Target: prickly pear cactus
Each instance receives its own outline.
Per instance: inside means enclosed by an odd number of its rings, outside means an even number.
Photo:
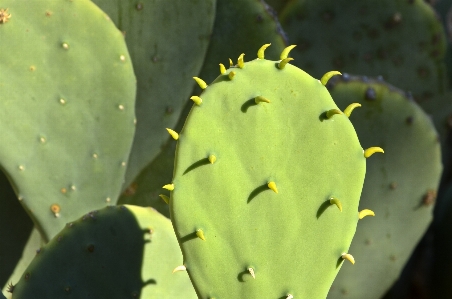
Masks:
[[[356,101],[363,105],[351,117],[361,143],[365,147],[376,143],[384,146],[385,154],[377,156],[368,161],[365,181],[359,207],[367,207],[373,210],[378,217],[369,219],[358,226],[350,250],[359,262],[353,268],[345,264],[336,278],[327,298],[381,298],[398,277],[414,249],[426,231],[432,219],[432,214],[442,169],[440,144],[432,121],[412,99],[409,94],[380,80],[343,74],[329,81],[328,86],[332,97],[339,106],[346,106]]]
[[[194,78],[204,90],[201,95],[192,97],[195,103],[180,134],[170,129],[170,134],[178,140],[173,181],[163,187],[172,191],[169,199],[171,216],[184,257],[184,263],[174,270],[187,270],[200,298],[325,298],[333,280],[346,258],[354,264],[353,253],[347,253],[359,219],[358,205],[365,174],[365,157],[383,149],[374,147],[364,152],[348,117],[354,105],[341,112],[332,99],[324,85],[335,72],[327,73],[320,81],[288,63],[292,59],[287,57],[292,45],[283,51],[279,61],[266,60],[264,56],[265,44],[258,52],[259,58],[245,63],[243,54],[239,57],[237,65],[226,68],[220,64],[221,75],[209,85],[198,78]],[[366,210],[361,213],[361,217],[373,212]]]
[[[2,145],[0,149],[0,164],[12,181],[19,199],[35,223],[46,242],[63,228],[65,223],[89,210],[100,208],[115,202],[121,188],[134,133],[134,105],[136,84],[130,59],[122,34],[105,14],[89,0],[36,1],[2,0],[0,9],[8,9],[7,17],[0,24],[0,89],[0,122]]]
[[[70,223],[46,245],[38,250],[34,259],[23,274],[20,281],[13,286],[12,299],[39,298],[62,298],[67,296],[73,298],[197,298],[187,275],[177,276],[170,274],[174,264],[182,262],[182,256],[169,220],[152,209],[132,206],[110,206],[98,211],[91,212],[79,219]]]

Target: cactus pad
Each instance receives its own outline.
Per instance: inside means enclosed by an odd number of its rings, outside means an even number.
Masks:
[[[87,211],[103,207],[114,202],[119,194],[125,171],[134,133],[134,105],[136,85],[131,62],[122,34],[102,11],[89,0],[69,1],[39,1],[3,0],[0,5],[9,8],[10,17],[7,23],[0,23],[0,69],[9,71],[0,71],[0,123],[2,143],[0,147],[0,164],[12,181],[19,199],[30,215],[46,242],[63,228],[65,223]]]
[[[346,106],[357,101],[363,106],[349,118],[355,126],[360,141],[364,148],[372,145],[376,142],[384,147],[386,154],[377,156],[368,161],[365,181],[360,202],[360,208],[370,208],[378,215],[363,222],[357,228],[350,250],[360,262],[353,267],[345,264],[332,285],[328,298],[382,298],[387,289],[394,283],[415,247],[424,234],[432,219],[432,213],[442,168],[440,144],[438,140],[438,136],[430,119],[408,94],[380,80],[344,74],[331,80],[328,85],[332,97],[339,106]]]
[[[353,126],[346,115],[339,110],[324,85],[303,71],[289,64],[288,51],[283,51],[280,61],[265,60],[262,49],[258,52],[259,58],[248,62],[240,55],[237,64],[226,70],[201,93],[201,105],[194,105],[178,138],[173,182],[164,187],[171,189],[170,212],[184,257],[184,264],[200,298],[325,298],[328,290],[344,259],[354,262],[352,255],[347,253],[358,222],[358,204],[365,173],[365,158]]]
[[[37,251],[36,256],[14,287],[13,299],[38,298],[63,298],[67,296],[73,298],[197,298],[187,275],[176,276],[171,274],[174,264],[182,262],[182,256],[169,220],[152,209],[132,206],[110,206],[98,211],[91,212],[76,221],[70,223],[47,244]]]

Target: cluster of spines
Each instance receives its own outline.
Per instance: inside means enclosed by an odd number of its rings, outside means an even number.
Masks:
[[[337,109],[332,109],[325,112],[325,115],[328,119],[332,117],[336,114],[344,114],[349,117],[354,109],[362,105],[358,103],[352,103],[342,112]],[[297,45],[290,45],[283,50],[280,56],[280,60],[277,67],[282,70],[293,58],[288,58],[289,52]],[[326,73],[325,73],[319,81],[322,85],[326,86],[330,78],[336,75],[343,75],[337,71],[331,71]],[[371,147],[363,151],[364,158],[368,158],[375,153],[384,153],[384,150],[380,147]],[[244,52],[238,58],[237,66],[234,66],[232,60],[229,58],[230,67],[235,67],[244,68]],[[372,210],[364,209],[358,213],[358,218],[362,219],[367,216],[375,216],[375,214]],[[342,203],[337,197],[331,197],[329,201],[331,205],[336,205],[340,212],[342,212]],[[199,77],[192,77],[203,91],[208,87],[207,83]],[[264,59],[264,50],[270,46],[270,44],[264,44],[257,52],[258,59]],[[347,260],[353,264],[355,263],[354,257],[350,254],[345,252],[340,255],[342,259]],[[279,193],[275,181],[270,181],[266,184],[268,188],[276,193]],[[263,103],[270,103],[270,100],[262,96],[258,96],[254,99],[256,104]],[[202,229],[198,229],[194,232],[198,238],[204,241],[207,240]],[[174,140],[179,140],[179,134],[172,129],[166,128],[168,132]],[[192,96],[190,99],[198,106],[202,104],[202,99],[198,96]],[[257,277],[253,267],[248,267],[247,270],[254,280]],[[186,271],[187,269],[185,265],[179,265],[173,271],[173,273],[180,271]],[[171,183],[163,186],[163,188],[170,191],[174,190],[175,186]],[[226,75],[226,69],[224,65],[220,63],[220,75]],[[208,156],[209,163],[213,164],[216,160],[216,156],[212,154]],[[160,194],[160,197],[169,205],[170,198],[166,195]],[[226,76],[231,80],[235,77],[236,73],[232,71]],[[295,297],[291,294],[287,294],[285,299],[292,299]]]

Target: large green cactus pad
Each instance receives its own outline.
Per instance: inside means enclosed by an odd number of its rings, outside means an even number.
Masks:
[[[333,0],[294,0],[288,4],[280,14],[281,21],[292,42],[299,45],[293,54],[295,60],[294,64],[317,76],[330,69],[338,69],[343,72],[376,76],[382,75],[388,82],[408,91],[412,91],[416,101],[429,101],[432,97],[446,89],[446,76],[444,60],[446,45],[446,38],[444,31],[431,6],[421,0],[381,0],[363,1]]]
[[[0,163],[14,183],[17,195],[46,241],[54,236],[68,221],[90,210],[102,207],[116,200],[122,183],[134,133],[134,105],[136,84],[131,62],[122,34],[102,11],[88,0],[35,1],[3,0],[0,8],[8,8],[9,20],[0,24],[0,123],[2,142],[0,149]]]
[[[169,3],[165,0],[128,0],[124,1],[94,0],[94,2],[108,14],[120,30],[124,32],[126,41],[134,66],[135,73],[137,77],[137,97],[136,101],[137,129],[127,169],[124,188],[128,186],[135,178],[160,152],[160,147],[168,140],[163,128],[175,126],[193,88],[194,82],[189,80],[192,74],[198,74],[203,64],[212,31],[215,15],[215,6],[216,0],[173,0]]]
[[[381,298],[397,278],[416,245],[424,234],[432,219],[432,210],[442,170],[440,145],[437,134],[430,119],[414,101],[405,92],[382,81],[344,74],[342,78],[338,76],[329,81],[331,95],[339,107],[344,107],[356,101],[363,105],[350,118],[354,125],[360,141],[364,148],[371,146],[376,142],[384,147],[386,153],[369,160],[360,203],[361,208],[367,207],[375,211],[376,217],[364,220],[357,228],[350,250],[358,262],[354,266],[344,265],[332,285],[328,298]]]
[[[76,221],[70,223],[46,245],[38,251],[37,255],[22,276],[20,281],[14,286],[12,299],[39,298],[96,298],[196,298],[195,292],[187,275],[171,275],[174,265],[182,262],[182,256],[169,220],[152,209],[132,206],[110,206],[98,211],[91,212]]]
[[[337,108],[326,89],[320,82],[294,66],[288,64],[283,67],[276,61],[258,59],[242,64],[239,59],[238,66],[229,68],[201,93],[202,104],[193,106],[178,139],[173,184],[165,187],[171,189],[170,212],[184,256],[184,263],[200,298],[324,298],[342,263],[342,254],[347,252],[358,222],[358,204],[365,173],[365,158],[354,129],[347,116],[341,113],[328,118],[326,112]],[[331,196],[341,200],[342,212],[334,205],[330,205]],[[269,101],[256,104],[256,96],[258,100]]]

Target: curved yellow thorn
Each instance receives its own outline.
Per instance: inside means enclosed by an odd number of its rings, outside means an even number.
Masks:
[[[279,193],[278,192],[275,182],[271,181],[273,182],[270,182],[267,184],[268,188],[275,192],[275,193]]]
[[[220,68],[220,73],[223,74],[227,71],[226,70],[225,66],[221,63],[219,64]]]
[[[209,155],[208,159],[211,164],[214,164],[216,160],[216,156],[214,155]]]
[[[364,151],[364,156],[365,158],[369,158],[371,156],[375,153],[377,152],[382,153],[384,153],[384,150],[382,148],[378,147],[371,147],[365,150]]]
[[[258,96],[256,97],[255,98],[255,103],[258,104],[262,102],[269,103],[271,103],[269,102],[271,101],[266,98],[262,96]]]
[[[230,57],[229,59],[230,67],[234,66],[233,63],[232,59]]]
[[[294,60],[293,58],[286,58],[282,60],[281,60],[278,65],[279,69],[284,69],[284,68],[289,61]]]
[[[362,219],[367,216],[375,216],[375,214],[372,210],[366,209],[363,210],[358,213],[359,219]]]
[[[326,113],[326,116],[328,119],[332,117],[333,115],[337,114],[341,114],[342,112],[340,110],[336,109],[330,109],[332,110],[328,110]]]
[[[197,105],[201,105],[202,101],[202,99],[198,96],[193,96],[189,98]]]
[[[196,232],[197,237],[204,241],[206,240],[202,229],[198,229]]]
[[[177,266],[172,272],[174,274],[176,272],[182,271],[186,271],[187,270],[185,265],[179,265],[181,266]]]
[[[170,198],[167,196],[163,194],[161,194],[158,196],[164,200],[166,204],[170,204],[169,203]]]
[[[162,187],[162,188],[166,189],[170,191],[173,191],[175,186],[173,185],[175,184],[167,184]]]
[[[344,253],[341,255],[343,259],[345,259],[349,261],[353,264],[355,264],[355,262],[354,258],[351,254],[345,253]]]
[[[234,77],[236,73],[233,71],[231,71],[228,76],[231,81]]]
[[[253,278],[254,280],[255,278],[255,273],[253,268],[251,267],[250,267],[247,269],[250,274]]]
[[[280,59],[281,60],[283,60],[287,58],[290,51],[295,47],[297,46],[295,45],[291,45],[287,47],[281,52]]]
[[[170,135],[171,135],[174,140],[178,140],[179,136],[179,134],[173,130],[168,128],[166,128],[166,129]]]
[[[258,50],[257,55],[259,59],[264,59],[265,55],[264,57],[264,53],[266,49],[267,48],[272,44],[265,44]]]
[[[332,71],[325,73],[322,77],[320,81],[324,86],[326,85],[330,78],[336,75],[343,75],[338,71]]]
[[[351,114],[354,109],[358,107],[361,107],[361,104],[357,103],[353,103],[349,105],[348,105],[346,109],[344,110],[344,114],[348,117],[350,117]]]
[[[238,59],[238,64],[239,68],[243,68],[244,66],[244,57],[245,53],[244,53],[240,54],[240,55]]]
[[[193,78],[197,83],[200,87],[202,89],[203,89],[207,88],[208,84],[207,86],[206,82],[201,79],[197,77],[193,77]]]
[[[330,204],[335,204],[342,213],[342,205],[339,199],[338,199],[334,197],[330,198]]]

